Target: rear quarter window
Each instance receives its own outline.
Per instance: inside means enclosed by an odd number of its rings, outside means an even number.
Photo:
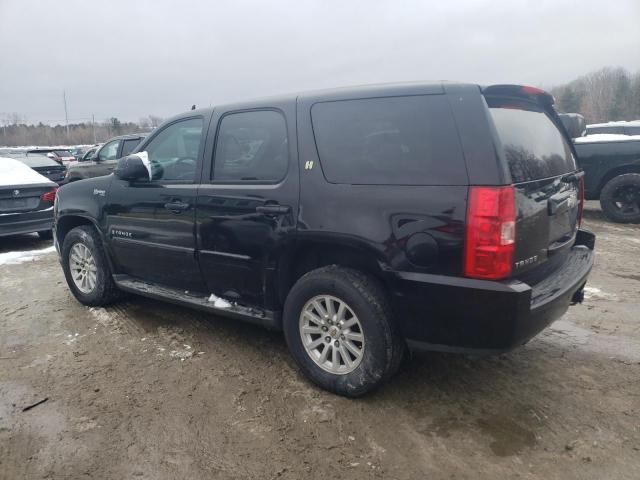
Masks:
[[[433,185],[462,185],[468,183],[462,151],[453,117],[445,95],[423,95],[322,102],[314,104],[311,110],[312,123],[321,165],[326,179],[333,183],[358,184]]]
[[[569,146],[561,132],[548,115],[536,104],[509,99],[488,98],[487,103],[500,140],[513,182],[518,183],[557,176],[575,170],[576,166]]]

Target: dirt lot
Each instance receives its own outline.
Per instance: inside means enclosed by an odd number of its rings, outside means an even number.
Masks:
[[[316,389],[299,376],[281,335],[138,297],[108,309],[87,309],[76,302],[68,291],[54,253],[49,253],[19,264],[0,264],[0,479],[44,478],[239,479],[303,478],[492,479],[639,479],[640,469],[640,228],[606,223],[595,205],[589,205],[586,225],[598,234],[596,267],[589,282],[588,299],[523,348],[499,357],[479,358],[434,353],[415,356],[394,381],[375,394],[359,400],[347,400]],[[0,239],[0,252],[46,248],[35,236]],[[46,402],[24,412],[23,408],[46,398]]]

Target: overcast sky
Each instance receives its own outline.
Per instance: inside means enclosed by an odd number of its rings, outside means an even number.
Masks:
[[[133,121],[150,114],[166,117],[188,109],[194,103],[201,107],[218,103],[310,89],[367,83],[443,79],[485,83],[521,83],[550,87],[606,65],[621,66],[633,71],[640,70],[640,0],[486,0],[403,1],[399,0],[274,0],[266,1],[76,0],[0,0],[0,121],[7,112],[19,112],[30,122],[64,123],[63,93],[66,89],[70,122],[90,119],[93,113],[98,121],[112,116]]]

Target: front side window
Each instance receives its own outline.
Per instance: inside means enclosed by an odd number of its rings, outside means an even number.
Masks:
[[[123,157],[127,155],[140,143],[140,139],[135,138],[137,139],[132,139],[124,140],[123,145],[123,147],[121,155]]]
[[[117,157],[117,153],[120,141],[115,139],[114,141],[107,143],[100,151],[98,156],[98,160],[102,161],[107,160],[115,160]]]
[[[198,155],[202,138],[203,122],[202,118],[193,118],[176,122],[166,127],[156,135],[144,149],[148,154],[152,175],[152,180],[173,181],[194,181]]]
[[[225,115],[220,123],[215,152],[213,177],[214,181],[229,182],[257,181],[270,182],[277,182],[285,176],[288,165],[288,143],[285,120],[281,113],[274,111],[253,111]]]
[[[395,185],[461,185],[467,182],[466,171],[462,151],[452,113],[445,95],[424,95],[323,102],[315,104],[311,110],[313,128],[322,169],[328,181],[333,183]]]

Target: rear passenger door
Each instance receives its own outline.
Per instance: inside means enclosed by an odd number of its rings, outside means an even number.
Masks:
[[[210,292],[244,304],[273,308],[274,274],[278,257],[292,241],[298,205],[298,177],[295,129],[295,110],[293,105],[277,105],[272,108],[236,111],[221,111],[214,113],[208,138],[202,182],[198,192],[196,212],[196,227],[200,266]]]

